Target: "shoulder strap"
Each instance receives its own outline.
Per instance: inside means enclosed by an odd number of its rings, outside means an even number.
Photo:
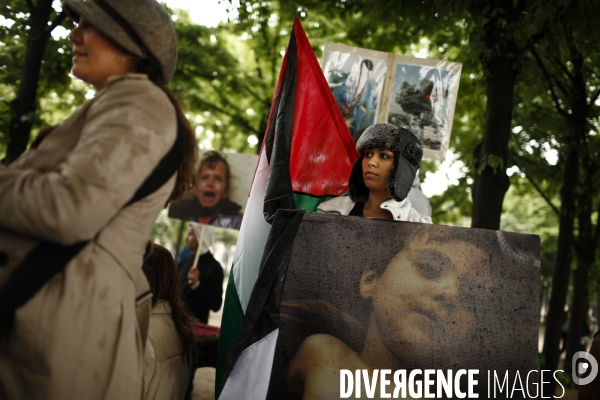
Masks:
[[[178,169],[183,157],[183,145],[182,132],[180,128],[175,142],[169,152],[164,156],[148,178],[144,182],[136,192],[133,197],[124,207],[126,207],[146,197],[154,192],[164,185],[173,175]]]
[[[15,310],[30,300],[51,278],[64,269],[67,264],[91,241],[84,241],[68,246],[64,246],[47,241],[41,241],[21,262],[10,275],[0,290],[0,333],[7,331],[12,324],[14,318]],[[155,168],[151,174],[138,189],[133,197],[124,207],[142,199],[157,190],[168,181],[178,169],[183,157],[183,143],[181,129],[178,129],[177,137],[172,147]]]

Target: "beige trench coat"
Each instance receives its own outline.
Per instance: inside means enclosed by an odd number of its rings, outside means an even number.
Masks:
[[[165,94],[142,75],[132,74],[122,77],[113,77],[96,96],[56,128],[36,149],[28,151],[7,168],[0,167],[0,253],[4,264],[0,269],[0,286],[9,273],[40,239],[67,245],[86,240],[92,240],[62,271],[50,281],[27,303],[16,311],[15,323],[7,337],[0,338],[0,399],[140,399],[142,395],[143,352],[150,309],[149,287],[141,268],[143,253],[152,226],[174,186],[174,177],[153,194],[127,207],[123,208],[172,145],[176,136],[176,115],[172,105]]]
[[[168,302],[160,301],[152,308],[144,361],[144,400],[182,400],[184,396],[192,375],[192,370],[182,358],[182,345],[171,316],[171,308]]]

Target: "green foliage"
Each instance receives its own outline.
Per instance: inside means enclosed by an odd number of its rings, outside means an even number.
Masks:
[[[237,230],[222,228],[215,228],[215,241],[224,243],[227,246],[232,246],[237,244],[238,237],[240,232]]]
[[[242,34],[238,24],[231,22],[215,28],[209,28],[192,24],[185,13],[178,12],[175,23],[179,44],[179,59],[177,72],[170,86],[177,95],[181,98],[192,121],[198,126],[197,131],[201,147],[240,152],[257,152],[257,142],[263,137],[281,57],[279,49],[287,39],[274,28],[270,28],[261,36],[266,38],[272,43],[267,47],[257,43],[251,33]]]
[[[598,119],[600,115],[600,108],[597,101],[600,90],[600,55],[598,51],[598,34],[594,28],[595,22],[589,16],[595,6],[582,0],[566,10],[547,33],[545,38],[536,45],[530,57],[525,59],[515,112],[515,132],[513,145],[511,149],[511,159],[536,187],[553,207],[560,208],[558,195],[561,190],[567,152],[572,150],[577,151],[580,164],[579,171],[566,179],[577,182],[576,198],[577,202],[577,211],[580,220],[575,229],[580,240],[584,234],[580,230],[582,218],[597,222],[597,213],[592,213],[600,204],[600,165],[597,157],[600,147]],[[598,276],[598,267],[596,264],[590,274],[591,279]],[[583,215],[584,205],[588,202],[594,206]]]
[[[25,0],[12,0],[3,3],[0,7],[0,159],[2,159],[6,149],[8,130],[11,116],[10,103],[16,96],[21,76],[27,43],[31,15]],[[34,134],[30,136],[33,139],[38,128],[42,126],[51,126],[58,122],[52,106],[47,108],[46,104],[50,103],[61,109],[76,109],[83,101],[83,97],[70,88],[71,79],[68,74],[71,66],[71,46],[66,37],[56,35],[56,37],[51,36],[46,46],[37,91],[38,111],[24,116],[33,122]],[[54,0],[55,11],[51,13],[49,22],[53,21],[61,10],[59,1]],[[69,19],[61,24],[69,29],[73,25]]]
[[[219,28],[209,28],[192,24],[186,13],[177,13],[175,23],[178,38],[179,54],[177,71],[169,86],[180,97],[192,122],[198,126],[199,138],[204,147],[216,148],[222,150],[226,149],[241,152],[252,150],[246,139],[249,134],[256,134],[260,121],[245,112],[250,107],[248,98],[244,98],[257,83],[247,77],[237,57],[227,48],[226,33]]]
[[[508,192],[503,205],[503,214],[501,230],[522,233],[540,235],[541,243],[541,268],[540,273],[543,279],[551,279],[553,274],[558,232],[558,216],[539,195],[528,180],[516,172],[511,178],[511,186]],[[556,195],[552,200],[558,204],[559,200]]]
[[[154,224],[150,236],[152,241],[168,248],[174,249],[177,244],[178,235],[182,224],[186,225],[183,230],[184,234],[188,224],[182,221],[169,218],[167,209],[163,209]]]
[[[471,190],[470,185],[473,180],[469,177],[460,177],[457,185],[450,185],[443,194],[433,196],[429,199],[432,207],[432,218],[436,224],[440,224],[467,227],[471,225],[471,211],[472,207]]]

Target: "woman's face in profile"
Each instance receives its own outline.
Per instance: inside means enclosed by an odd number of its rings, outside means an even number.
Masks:
[[[82,18],[81,18],[76,28],[72,30],[68,37],[72,44],[72,61],[73,65],[72,70],[73,75],[99,89],[103,88],[110,76],[121,75],[128,73],[133,69],[134,62],[133,57],[107,38],[95,28]]]
[[[490,275],[488,267],[486,254],[472,243],[444,238],[434,239],[427,234],[416,238],[391,261],[382,276],[372,276],[372,281],[363,279],[361,283],[361,292],[363,296],[372,298],[372,323],[376,322],[380,337],[390,351],[405,351],[416,346],[423,350],[435,348],[443,344],[438,338],[446,338],[455,342],[463,339],[473,324],[474,315],[467,307],[473,306],[465,301],[469,294],[476,288],[489,284]]]
[[[362,161],[362,166],[363,180],[367,188],[371,191],[382,191],[387,192],[389,179],[394,163],[394,153],[389,150],[378,148],[368,148],[364,150],[364,155]]]
[[[203,207],[208,208],[214,207],[223,199],[227,197],[228,193],[226,193],[227,183],[226,178],[227,168],[223,162],[219,161],[216,161],[211,163],[205,163],[202,167],[199,173],[196,188],[196,195],[198,200]]]

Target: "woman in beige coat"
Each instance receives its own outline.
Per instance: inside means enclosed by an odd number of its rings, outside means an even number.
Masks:
[[[79,23],[69,36],[73,46],[73,75],[95,86],[98,94],[69,118],[49,132],[41,141],[6,168],[0,166],[0,290],[31,250],[40,242],[69,246],[82,242],[85,246],[26,302],[17,308],[9,326],[0,326],[4,332],[0,338],[0,399],[140,399],[142,395],[143,354],[148,325],[151,293],[141,268],[144,249],[153,223],[167,202],[178,197],[193,184],[193,170],[196,154],[193,132],[176,103],[163,87],[174,74],[176,59],[176,38],[169,14],[154,0],[63,0],[63,5]],[[134,195],[173,145],[178,135],[184,147],[177,172],[158,189],[140,200],[130,203]],[[45,259],[53,261],[53,253]]]
[[[192,325],[192,318],[179,296],[178,285],[178,275],[174,259],[170,252],[162,246],[155,244],[150,244],[147,250],[147,254],[144,260],[143,269],[153,293],[152,306],[148,336],[144,358],[144,400],[182,400],[185,394],[197,361],[197,347]]]

